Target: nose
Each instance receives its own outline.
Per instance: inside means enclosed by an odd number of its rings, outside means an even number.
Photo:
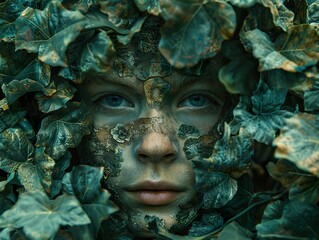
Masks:
[[[177,158],[177,150],[176,146],[170,138],[166,134],[155,132],[150,132],[143,136],[142,138],[139,146],[137,146],[135,153],[137,159],[142,162],[144,163],[151,162],[162,162],[169,163],[173,161]]]

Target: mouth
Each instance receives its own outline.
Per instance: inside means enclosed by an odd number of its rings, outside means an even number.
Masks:
[[[161,206],[170,204],[176,200],[184,191],[183,188],[170,183],[160,181],[160,182],[146,181],[130,186],[125,189],[131,198],[137,202],[144,205],[155,206]]]

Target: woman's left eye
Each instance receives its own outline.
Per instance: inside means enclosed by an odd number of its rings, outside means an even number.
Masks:
[[[178,107],[184,107],[199,108],[207,106],[212,104],[214,101],[213,99],[209,97],[204,94],[197,93],[195,94],[190,95],[182,100],[178,105]]]
[[[129,107],[133,107],[133,103],[128,100],[124,97],[119,95],[113,94],[109,94],[104,96],[100,98],[99,98],[98,102],[104,107],[109,108],[114,108]]]

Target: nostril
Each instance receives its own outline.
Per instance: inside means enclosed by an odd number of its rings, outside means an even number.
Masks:
[[[151,158],[147,155],[145,154],[140,154],[142,153],[138,154],[138,156],[139,160],[145,163],[146,162]]]
[[[170,154],[167,154],[164,156],[162,158],[163,161],[168,162],[174,161],[176,157],[176,154],[172,153],[168,153]]]

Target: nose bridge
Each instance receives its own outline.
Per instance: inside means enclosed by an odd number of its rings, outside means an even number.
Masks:
[[[147,116],[150,120],[152,127],[152,129],[141,134],[138,139],[134,148],[134,154],[137,159],[143,162],[156,161],[160,161],[171,162],[177,157],[178,153],[178,147],[171,124],[169,122],[168,116],[164,114],[161,110],[153,108],[148,110]]]

